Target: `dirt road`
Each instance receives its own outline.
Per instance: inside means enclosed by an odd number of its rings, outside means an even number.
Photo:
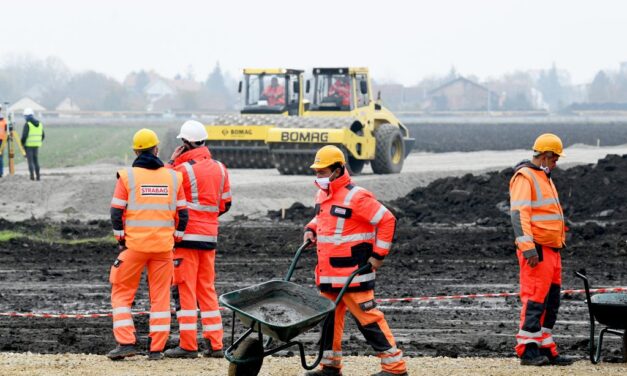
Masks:
[[[108,218],[110,198],[113,192],[115,171],[123,167],[109,164],[98,164],[87,166],[44,170],[42,182],[31,182],[23,165],[18,166],[18,176],[1,178],[0,183],[0,217],[11,220],[23,220],[33,217],[57,220],[78,219],[84,220]],[[354,180],[362,186],[373,191],[383,200],[391,200],[405,195],[417,186],[423,186],[438,178],[446,176],[458,176],[468,172],[496,170],[513,165],[522,159],[530,157],[527,150],[497,151],[438,153],[412,153],[406,161],[402,174],[393,175],[373,175],[368,166],[363,173]],[[232,210],[223,219],[230,220],[244,216],[251,218],[260,218],[265,216],[266,211],[287,208],[295,202],[310,204],[315,190],[310,176],[280,176],[276,170],[231,170],[234,204]],[[567,157],[559,162],[565,167],[583,163],[592,163],[608,154],[627,154],[627,145],[598,148],[580,145],[566,149]]]

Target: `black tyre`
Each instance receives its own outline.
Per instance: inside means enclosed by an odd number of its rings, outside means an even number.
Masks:
[[[263,364],[263,344],[256,338],[248,337],[242,341],[233,353],[236,359],[242,359],[256,357],[260,359],[240,364],[230,363],[228,374],[230,376],[257,376]]]
[[[381,124],[374,132],[376,142],[375,159],[370,163],[375,174],[384,174],[399,173],[402,169],[405,156],[404,143],[402,134],[399,127],[389,124]]]
[[[361,173],[363,169],[366,162],[365,160],[361,160],[354,158],[351,154],[344,146],[338,145],[343,152],[345,156],[346,162],[346,166],[350,175],[357,175]]]

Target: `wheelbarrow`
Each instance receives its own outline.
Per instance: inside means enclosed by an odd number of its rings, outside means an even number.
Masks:
[[[589,281],[585,270],[583,269],[576,272],[576,276],[582,279],[584,284],[586,296],[586,301],[588,306],[590,318],[590,335],[589,354],[590,360],[594,365],[600,361],[603,338],[606,333],[621,337],[623,341],[622,354],[623,352],[623,361],[627,363],[627,337],[626,333],[627,325],[627,294],[621,293],[609,293],[597,294],[593,296],[590,295]],[[606,327],[600,330],[597,343],[595,347],[595,320]]]
[[[353,279],[358,274],[371,269],[371,264],[367,263],[356,270],[350,275],[334,302],[322,296],[315,290],[290,282],[292,276],[302,252],[311,242],[307,241],[299,247],[283,280],[273,280],[223,294],[219,299],[222,305],[229,308],[232,312],[231,343],[224,353],[225,357],[230,363],[228,376],[253,376],[258,375],[265,357],[294,346],[298,347],[302,367],[307,370],[312,370],[318,366],[322,358],[326,328],[334,311]],[[305,349],[302,342],[292,340],[297,336],[323,322],[318,352],[314,362],[308,365],[305,355]],[[235,319],[236,315],[247,330],[235,341]],[[274,339],[283,343],[277,346],[269,347]]]

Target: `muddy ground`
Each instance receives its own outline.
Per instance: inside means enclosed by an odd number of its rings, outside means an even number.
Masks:
[[[517,284],[517,266],[511,241],[511,230],[505,226],[421,224],[399,226],[397,234],[397,245],[378,276],[377,297],[407,297],[515,291]],[[115,257],[114,246],[97,243],[74,245],[35,241],[24,237],[0,243],[0,312],[105,312],[109,305],[108,270]],[[519,304],[517,298],[444,301],[438,302],[381,304],[399,343],[407,355],[451,356],[512,356]],[[301,227],[295,224],[277,224],[272,227],[251,224],[223,227],[217,262],[218,291],[222,293],[282,276],[300,239]],[[86,353],[103,354],[113,346],[110,319],[45,319],[2,317],[0,321],[0,351],[52,353]],[[598,228],[594,225],[576,225],[571,232],[568,249],[564,253],[564,288],[581,288],[581,283],[572,276],[575,270],[586,267],[595,287],[624,285],[627,280],[627,225],[623,223]],[[584,357],[588,342],[587,310],[580,297],[565,297],[556,331],[556,338],[567,354]],[[74,224],[55,225],[31,223],[27,224],[2,222],[0,229],[44,231],[70,234]],[[352,322],[348,320],[345,342],[346,354],[371,354]],[[295,275],[295,281],[313,288],[314,251],[305,254]],[[79,238],[85,233],[103,235],[109,232],[106,222],[78,223],[79,233],[71,236]],[[148,310],[146,288],[141,288],[136,301],[136,310]],[[313,331],[304,336],[304,340],[312,350],[318,334]],[[146,334],[146,316],[139,316],[137,321],[140,334]],[[608,354],[619,354],[619,342],[608,342]],[[230,314],[224,314],[225,327],[230,325]],[[174,331],[171,344],[177,339]]]
[[[506,192],[508,171],[497,174],[440,179],[389,204],[399,217],[395,246],[378,276],[377,293],[380,298],[409,297],[517,291],[518,269],[502,195]],[[0,230],[29,234],[0,241],[0,312],[104,312],[109,306],[108,270],[116,255],[113,242],[100,240],[76,245],[76,240],[110,236],[109,223],[101,220],[56,222],[35,219],[24,222],[0,221]],[[583,284],[572,275],[576,270],[587,268],[594,287],[627,285],[627,223],[624,193],[627,157],[608,157],[595,166],[582,166],[555,174],[567,214],[573,218],[568,236],[568,247],[562,252],[564,269],[563,288],[581,288]],[[518,298],[475,299],[415,303],[380,303],[401,348],[410,356],[485,357],[512,356],[519,308]],[[217,262],[217,290],[222,293],[283,276],[301,239],[302,225],[309,216],[301,206],[301,213],[286,220],[271,219],[230,221],[222,227]],[[110,319],[47,319],[0,317],[0,351],[17,352],[104,354],[114,346]],[[583,359],[588,347],[588,313],[581,296],[565,296],[554,334],[564,353]],[[345,338],[345,353],[351,355],[372,354],[349,318]],[[293,281],[313,288],[313,269],[315,252],[305,252]],[[142,287],[137,296],[135,310],[148,310],[146,288]],[[610,337],[604,354],[618,356],[621,343]],[[314,349],[318,333],[314,329],[301,337],[309,349]],[[146,316],[139,316],[135,322],[144,340],[147,329]],[[223,314],[226,329],[231,325],[230,313]],[[170,346],[177,341],[173,330]]]

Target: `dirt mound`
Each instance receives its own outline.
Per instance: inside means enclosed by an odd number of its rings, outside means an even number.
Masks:
[[[307,222],[313,218],[314,214],[314,208],[306,206],[299,202],[294,202],[290,207],[286,209],[276,210],[272,210],[268,211],[267,216],[272,219],[277,220],[286,220],[298,222]]]
[[[509,224],[509,182],[514,170],[509,168],[498,172],[492,172],[482,175],[467,174],[461,177],[449,177],[436,180],[425,187],[416,188],[404,197],[384,203],[402,222],[413,224],[420,222],[439,223],[473,223],[492,226]],[[566,218],[572,221],[583,221],[592,219],[609,220],[622,220],[627,219],[627,173],[627,156],[609,155],[594,164],[582,165],[567,169],[556,169],[551,175],[558,189]],[[268,217],[277,220],[287,220],[303,224],[313,217],[314,209],[295,202],[291,207],[282,211],[268,211]]]
[[[501,171],[477,176],[470,174],[458,178],[453,177],[436,180],[427,186],[414,189],[407,196],[390,202],[389,206],[400,219],[411,223],[424,222],[468,223],[473,222],[484,225],[499,225],[509,222],[509,199],[508,188],[513,169],[509,168]],[[557,187],[566,217],[574,222],[597,218],[617,220],[627,219],[627,190],[623,188],[627,185],[627,156],[608,155],[595,165],[582,165],[565,170],[559,169],[555,170],[552,177]]]

